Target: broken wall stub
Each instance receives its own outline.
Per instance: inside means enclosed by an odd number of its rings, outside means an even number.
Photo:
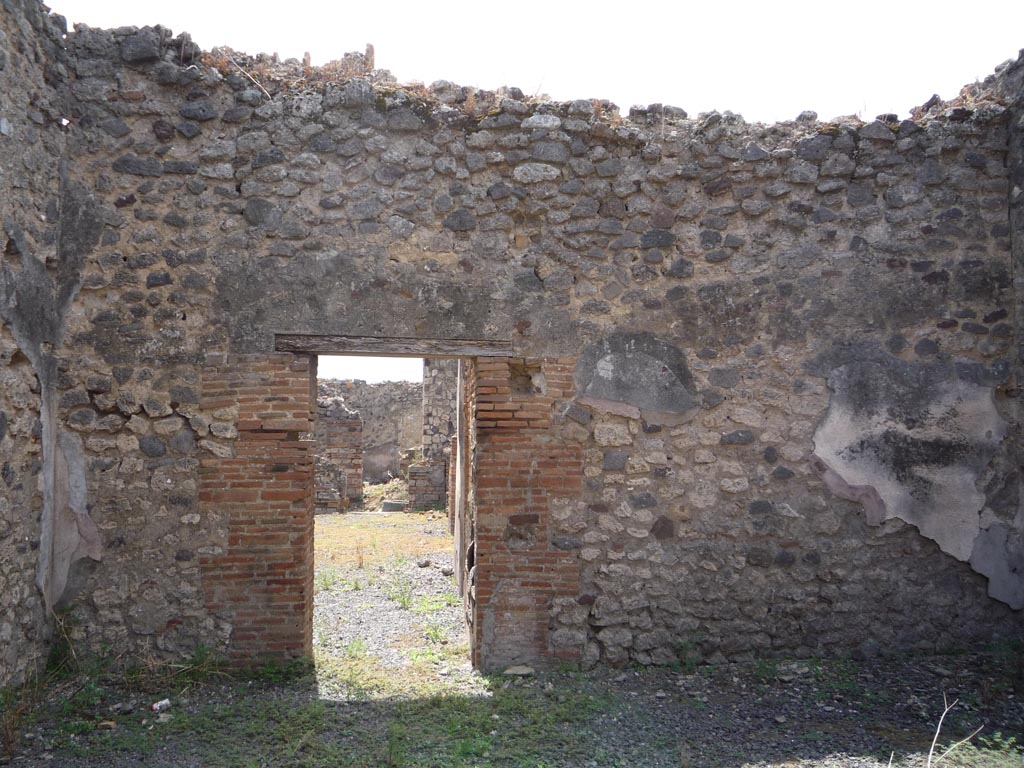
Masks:
[[[423,373],[423,425],[422,448],[423,458],[427,460],[446,459],[449,455],[451,437],[455,434],[458,378],[458,361],[446,359],[425,359]]]
[[[363,476],[362,466],[363,446],[362,422],[357,413],[348,409],[341,397],[322,396],[318,397],[316,424],[314,434],[316,445],[316,464],[315,477],[317,514],[343,511],[352,502],[362,500]]]
[[[457,389],[458,385],[458,360],[432,359],[424,359],[423,378],[423,428],[420,460],[407,468],[411,507],[415,509],[445,508],[447,498],[448,464],[451,459],[451,440],[456,428]]]
[[[511,341],[516,356],[489,370],[507,391],[476,392],[472,509],[477,515],[476,659],[486,667],[507,660],[669,663],[684,646],[713,659],[947,648],[1020,632],[1019,585],[1019,296],[1011,278],[1021,250],[1021,62],[914,119],[748,124],[730,113],[687,117],[677,109],[637,109],[623,120],[604,102],[534,103],[515,92],[401,88],[379,73],[334,83],[327,73],[238,56],[271,98],[240,73],[205,65],[187,38],[159,29],[80,30],[68,35],[64,82],[45,64],[63,56],[33,3],[2,4],[6,134],[0,135],[0,167],[25,193],[0,198],[4,216],[16,219],[34,259],[52,253],[41,285],[67,300],[43,305],[56,370],[53,426],[80,437],[85,506],[103,545],[71,606],[82,641],[125,651],[187,652],[198,643],[243,653],[260,639],[226,602],[231,557],[244,558],[234,575],[261,584],[252,613],[274,610],[275,649],[302,653],[307,572],[299,568],[273,584],[244,569],[249,547],[281,546],[301,562],[305,548],[306,448],[250,411],[299,402],[297,390],[274,402],[272,375],[303,359],[274,356],[275,333]],[[45,497],[41,394],[48,371],[20,330],[7,293],[0,351],[3,462],[2,597],[13,647],[27,655],[42,644],[42,608],[34,582]],[[281,520],[280,538],[249,542],[241,520],[264,501],[200,498],[212,470],[233,459],[240,477],[254,466],[290,465],[272,513]],[[237,404],[203,403],[210,354],[240,367]],[[2,256],[12,275],[25,260],[17,243]],[[73,248],[59,246],[63,226],[87,236]],[[514,404],[534,398],[534,418],[517,419]],[[38,58],[10,55],[19,46],[42,50]]]

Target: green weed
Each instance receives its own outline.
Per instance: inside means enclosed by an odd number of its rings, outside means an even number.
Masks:
[[[773,682],[778,678],[779,672],[778,662],[771,659],[759,659],[755,662],[754,675],[761,683],[768,683]]]
[[[318,593],[322,591],[328,592],[334,589],[338,584],[340,580],[340,575],[337,569],[332,567],[327,567],[316,570],[314,580],[314,592]]]
[[[386,592],[387,596],[398,604],[401,609],[408,610],[412,608],[414,600],[414,596],[412,583],[405,577],[400,576],[387,586]]]
[[[686,674],[693,674],[704,659],[695,640],[684,639],[676,643],[675,650],[680,670]]]

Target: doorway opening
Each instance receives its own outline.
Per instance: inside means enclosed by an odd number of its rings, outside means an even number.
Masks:
[[[457,422],[459,360],[442,358],[339,356],[319,355],[317,361],[317,392],[313,438],[315,442],[315,495],[313,652],[319,663],[347,673],[323,676],[328,685],[387,672],[430,677],[469,674],[471,657],[463,602],[454,576],[457,562],[448,509],[448,480]],[[333,691],[344,696],[352,691]]]

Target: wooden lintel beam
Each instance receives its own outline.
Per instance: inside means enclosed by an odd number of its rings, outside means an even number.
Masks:
[[[461,358],[478,357],[514,357],[511,341],[503,340],[459,339],[427,339],[396,337],[375,337],[331,335],[275,334],[275,351],[314,354],[379,356],[386,357]]]

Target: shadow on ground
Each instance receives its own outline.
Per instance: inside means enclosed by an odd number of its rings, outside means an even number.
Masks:
[[[945,721],[940,742],[948,744],[983,726],[974,742],[940,764],[965,768],[1020,768],[1023,756],[1012,740],[1024,736],[1024,688],[1015,661],[991,654],[862,662],[766,662],[709,668],[547,673],[528,678],[480,677],[476,693],[452,693],[425,681],[421,694],[397,696],[367,682],[365,675],[329,664],[288,681],[262,679],[199,685],[172,699],[171,717],[160,723],[140,707],[130,714],[112,715],[111,706],[140,696],[107,683],[91,707],[68,712],[57,703],[33,726],[21,756],[11,765],[227,767],[269,766],[520,766],[534,768],[605,766],[718,766],[722,768],[797,766],[884,768],[894,752],[893,765],[922,766],[946,698],[960,700]],[[100,728],[101,717],[118,725]]]

